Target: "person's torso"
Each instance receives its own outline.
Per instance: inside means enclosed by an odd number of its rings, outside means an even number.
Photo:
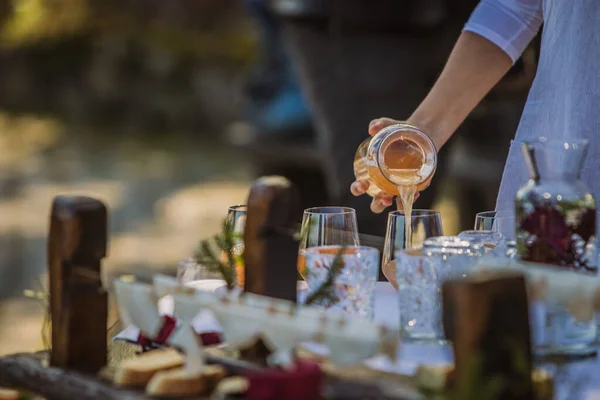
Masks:
[[[585,138],[589,140],[589,150],[582,172],[582,179],[591,189],[596,198],[600,198],[600,67],[600,0],[543,0],[544,25],[542,32],[541,50],[537,73],[527,100],[515,139],[510,149],[498,199],[497,209],[509,209],[513,207],[515,194],[519,187],[526,183],[528,176],[519,144],[523,140],[545,137],[549,139],[560,139]]]

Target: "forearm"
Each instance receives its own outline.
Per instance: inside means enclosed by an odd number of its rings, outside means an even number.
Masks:
[[[493,87],[508,71],[512,65],[512,61],[505,51],[492,42],[477,34],[470,32],[463,32],[459,38],[440,76],[427,96],[408,120],[408,122],[418,126],[430,135],[438,149],[447,141],[474,108]]]

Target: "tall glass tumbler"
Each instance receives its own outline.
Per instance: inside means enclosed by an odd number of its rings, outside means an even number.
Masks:
[[[404,341],[442,344],[446,342],[443,330],[441,310],[441,286],[446,279],[460,279],[467,276],[483,252],[481,244],[464,240],[457,237],[434,237],[424,241],[423,248],[401,250],[397,252],[397,272],[398,294],[400,313],[400,330]]]
[[[330,269],[336,257],[343,250],[342,257],[343,267],[333,282],[333,299],[321,299],[318,305],[329,310],[335,310],[340,311],[349,316],[372,319],[374,314],[375,285],[378,277],[380,256],[378,249],[364,246],[320,246],[306,249],[305,255],[306,259],[306,277],[309,288],[308,299],[316,292],[329,277]]]

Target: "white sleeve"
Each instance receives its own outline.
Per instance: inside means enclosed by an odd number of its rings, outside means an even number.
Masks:
[[[527,46],[537,33],[543,21],[542,0],[481,0],[463,30],[472,32],[484,37],[498,46],[510,56],[514,63],[520,56]]]

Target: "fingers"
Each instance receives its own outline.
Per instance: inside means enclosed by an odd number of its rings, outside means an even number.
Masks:
[[[380,213],[393,204],[393,200],[394,200],[393,196],[383,193],[379,193],[373,200],[371,204],[371,210],[375,213]],[[397,201],[398,210],[403,210],[403,206],[401,202]],[[421,193],[417,192],[414,197],[415,202],[419,197]]]
[[[375,213],[380,213],[393,204],[393,196],[388,194],[382,193],[378,193],[380,194],[376,195],[371,204],[371,210]]]
[[[379,118],[371,121],[369,125],[369,134],[372,136],[376,134],[382,129],[386,127],[392,125],[397,124],[400,122],[399,121],[391,119],[392,118]]]
[[[360,180],[353,182],[350,189],[351,189],[351,193],[355,196],[359,196],[363,194],[368,190],[369,186],[369,182],[366,180]]]

